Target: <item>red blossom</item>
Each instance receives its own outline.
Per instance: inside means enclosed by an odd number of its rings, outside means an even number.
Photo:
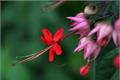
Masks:
[[[89,73],[90,67],[89,65],[86,65],[80,68],[80,74],[81,76],[85,76]]]
[[[59,28],[55,33],[53,37],[52,34],[48,29],[44,28],[42,29],[43,35],[44,36],[40,36],[41,41],[47,45],[47,46],[54,45],[50,48],[49,53],[49,60],[51,63],[54,59],[54,55],[56,52],[56,55],[61,55],[62,54],[62,50],[58,42],[63,38],[63,34],[64,30],[63,28]]]
[[[114,60],[113,63],[114,61],[114,66],[118,69],[120,69],[120,55],[116,55],[118,56],[115,56]]]

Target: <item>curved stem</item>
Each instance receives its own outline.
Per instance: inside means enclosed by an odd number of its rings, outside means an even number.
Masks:
[[[51,7],[56,7],[64,3],[66,0],[55,0],[55,4]]]
[[[97,22],[106,18],[113,16],[111,12],[110,14],[106,14],[105,16],[100,17],[93,21],[92,22],[91,26],[92,26]]]
[[[60,40],[62,40],[69,37],[69,36],[73,35],[76,31],[72,31],[74,32],[71,32],[66,35],[64,35],[62,39]]]

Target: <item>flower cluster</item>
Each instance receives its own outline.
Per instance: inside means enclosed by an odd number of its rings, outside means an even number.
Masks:
[[[52,34],[48,29],[44,28],[42,30],[43,35],[40,36],[40,40],[45,44],[48,46],[48,47],[34,54],[33,54],[27,56],[23,56],[26,58],[16,63],[21,63],[30,61],[38,57],[44,53],[49,50],[49,62],[52,62],[54,59],[54,55],[60,55],[62,54],[62,50],[60,44],[58,43],[64,39],[64,38],[69,36],[74,33],[75,34],[79,35],[79,42],[77,46],[74,51],[74,52],[78,52],[83,51],[84,59],[88,61],[87,62],[86,65],[82,66],[80,69],[80,74],[83,76],[87,75],[90,69],[92,63],[98,56],[102,48],[102,47],[106,46],[109,42],[112,37],[116,47],[118,47],[119,48],[119,52],[120,54],[120,18],[117,19],[114,23],[114,25],[113,26],[110,22],[104,21],[104,20],[100,22],[91,21],[88,16],[92,16],[96,14],[97,10],[96,7],[92,6],[93,5],[89,5],[85,8],[84,12],[81,12],[74,16],[71,16],[67,17],[71,22],[69,31],[71,31],[71,33],[67,35],[65,35],[63,34],[64,30],[63,28],[59,28],[52,37]],[[120,67],[119,64],[119,59],[117,56],[114,61],[114,65],[118,68]],[[94,24],[92,23],[94,22]]]
[[[120,19],[116,20],[113,27],[109,22],[105,21],[98,22],[91,26],[92,23],[90,23],[90,20],[85,17],[89,14],[86,14],[86,7],[84,12],[81,12],[74,16],[67,17],[67,19],[71,20],[73,22],[69,25],[73,28],[68,29],[71,31],[75,31],[75,33],[80,35],[78,46],[75,48],[74,52],[79,52],[83,50],[84,50],[84,59],[88,59],[86,60],[88,61],[86,65],[81,68],[80,69],[80,74],[83,75],[87,74],[89,70],[87,69],[90,69],[90,65],[87,64],[91,64],[92,60],[95,60],[99,54],[102,47],[106,46],[110,40],[112,36],[114,41],[116,45],[116,46],[120,46]],[[91,27],[95,27],[92,30],[91,29],[90,31]],[[95,37],[95,39],[92,38]],[[114,30],[113,28],[114,27]]]

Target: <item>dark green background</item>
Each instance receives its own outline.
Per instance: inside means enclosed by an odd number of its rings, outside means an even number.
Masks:
[[[53,1],[2,1],[1,4],[1,25],[2,23],[1,30],[1,48],[2,52],[1,59],[1,66],[2,64],[1,74],[2,80],[117,80],[118,78],[118,70],[115,69],[113,65],[113,59],[116,54],[117,54],[117,50],[116,50],[112,40],[111,41],[109,45],[102,49],[102,50],[99,56],[96,61],[91,68],[90,72],[87,76],[83,77],[79,74],[79,68],[87,63],[83,59],[83,55],[80,51],[80,54],[77,53],[73,54],[74,49],[77,45],[79,41],[78,40],[79,35],[73,35],[61,42],[63,53],[61,56],[55,56],[55,58],[54,62],[50,63],[49,64],[48,57],[48,52],[45,53],[38,58],[30,62],[23,64],[15,65],[17,66],[13,67],[10,65],[16,61],[15,57],[17,56],[21,56],[34,53],[42,49],[46,48],[46,46],[40,41],[39,36],[41,34],[41,28],[44,27],[48,28],[53,34],[59,27],[64,27],[65,31],[64,33],[67,34],[69,33],[68,28],[69,30],[69,22],[71,22],[65,18],[68,16],[73,16],[82,11],[83,11],[85,6],[90,3],[99,4],[105,3],[106,4],[110,6],[114,3],[109,1],[110,5],[106,2],[97,2],[77,1],[68,1],[66,2],[62,5],[55,8],[51,7],[49,7],[53,5]],[[112,11],[112,10],[108,8],[107,7],[108,11]],[[112,7],[115,6],[114,4]],[[105,10],[104,13],[106,13]]]

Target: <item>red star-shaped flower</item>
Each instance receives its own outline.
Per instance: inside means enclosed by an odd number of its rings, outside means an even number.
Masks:
[[[40,36],[41,41],[47,45],[47,46],[51,46],[52,44],[52,46],[49,51],[49,60],[51,63],[54,59],[54,55],[56,52],[56,55],[61,55],[62,54],[62,50],[58,42],[62,39],[64,30],[63,28],[59,28],[55,33],[53,37],[52,34],[48,29],[44,28],[42,30],[43,36]]]

